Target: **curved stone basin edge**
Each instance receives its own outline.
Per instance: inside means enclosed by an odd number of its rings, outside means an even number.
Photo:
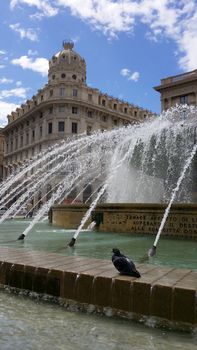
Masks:
[[[99,204],[92,212],[91,217],[87,223],[85,229],[93,220],[96,224],[95,229],[99,232],[112,232],[134,234],[143,234],[156,235],[160,226],[165,210],[168,204],[146,203],[107,203],[103,204]],[[197,203],[180,203],[178,204],[173,204],[162,232],[162,236],[170,237],[172,238],[197,239]],[[49,220],[52,225],[68,229],[77,229],[80,224],[82,219],[89,207],[88,205],[82,204],[75,204],[69,205],[62,204],[52,206],[49,212]]]
[[[118,274],[111,262],[107,260],[93,259],[72,256],[66,257],[54,253],[50,253],[39,251],[23,251],[19,249],[0,247],[0,285],[7,286],[22,291],[36,292],[40,295],[47,295],[60,300],[70,307],[74,305],[80,310],[93,311],[109,315],[130,318],[150,325],[166,326],[174,329],[191,330],[197,326],[197,270],[179,269],[168,267],[157,267],[145,264],[138,264],[137,267],[143,277],[138,279],[128,276],[122,276]]]

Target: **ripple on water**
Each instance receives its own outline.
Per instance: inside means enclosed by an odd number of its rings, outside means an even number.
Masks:
[[[0,350],[9,350],[14,349],[19,350],[23,349],[30,350],[48,350],[52,349],[63,350],[136,350],[181,350],[185,349],[190,350],[197,350],[197,339],[195,335],[175,332],[165,331],[157,329],[151,329],[139,324],[126,320],[114,319],[101,316],[89,315],[81,313],[68,311],[61,307],[41,301],[32,300],[23,296],[11,294],[5,291],[0,291]]]

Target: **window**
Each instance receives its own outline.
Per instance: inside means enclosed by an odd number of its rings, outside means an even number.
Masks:
[[[27,120],[26,125],[29,126],[29,121],[28,122]]]
[[[92,94],[88,94],[88,101],[90,101],[91,103],[92,99]]]
[[[134,111],[134,116],[137,117],[137,111]]]
[[[90,135],[92,130],[92,126],[87,126],[87,135]]]
[[[52,122],[49,122],[48,125],[48,134],[52,134]]]
[[[78,108],[76,107],[72,107],[72,114],[78,114]]]
[[[72,77],[75,81],[77,78],[77,77],[74,73],[74,75],[72,75]]]
[[[32,141],[34,141],[35,137],[35,130],[32,130]]]
[[[61,75],[61,79],[62,77],[64,79],[66,76],[63,72]]]
[[[114,122],[114,125],[118,125],[118,122],[115,118],[113,122]]]
[[[65,96],[65,88],[62,88],[61,86],[60,91],[60,96]]]
[[[106,122],[107,120],[106,114],[105,116],[104,114],[101,118],[103,122]]]
[[[78,90],[77,89],[73,89],[73,96],[76,97],[77,97],[78,93]]]
[[[26,144],[28,144],[29,140],[29,133],[27,133],[26,136]]]
[[[52,75],[52,79],[54,80],[55,79],[55,75]]]
[[[72,122],[72,132],[73,134],[77,134],[77,128],[78,126],[76,122]]]
[[[65,130],[65,125],[64,121],[59,121],[58,124],[58,131],[60,132],[64,132]]]
[[[40,126],[40,137],[42,137],[42,126]]]
[[[93,115],[92,111],[88,111],[88,117],[91,118],[93,117]]]
[[[128,110],[125,106],[124,111],[124,113],[127,113]]]
[[[188,95],[183,95],[185,96],[180,96],[180,103],[183,104],[187,104],[188,102]]]
[[[23,136],[21,136],[20,143],[20,147],[23,147]]]
[[[49,109],[49,114],[52,114],[53,113],[53,109],[52,105]]]
[[[50,97],[54,96],[53,95],[53,90],[51,89],[49,93]]]
[[[102,103],[102,105],[105,106],[106,102],[103,98]]]
[[[43,113],[41,111],[39,116],[41,120],[42,116],[43,118]]]
[[[117,104],[114,104],[114,110],[117,110]]]
[[[41,100],[42,102],[44,98],[42,94],[41,96]]]
[[[65,112],[65,105],[59,105],[59,110],[60,114],[61,112]]]

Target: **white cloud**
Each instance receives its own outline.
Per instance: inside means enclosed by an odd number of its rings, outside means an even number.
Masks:
[[[123,77],[127,77],[127,79],[133,81],[137,82],[138,81],[140,76],[139,72],[135,71],[136,72],[131,72],[128,68],[124,68],[122,69],[121,69],[120,73]]]
[[[21,27],[19,23],[15,23],[17,24],[11,24],[9,27],[20,35],[21,39],[27,38],[28,39],[32,41],[38,41],[38,37],[36,32],[35,30],[31,28],[25,29]]]
[[[58,11],[58,9],[51,4],[49,3],[52,1],[44,0],[11,0],[10,5],[11,9],[14,9],[17,5],[24,4],[24,5],[36,7],[39,12],[40,13],[35,13],[32,17],[38,18],[47,17],[51,17],[57,15]]]
[[[130,70],[126,68],[123,68],[120,72],[121,75],[124,76],[128,76],[130,72]]]
[[[5,65],[0,64],[0,69],[1,69],[5,68]]]
[[[0,99],[12,97],[22,98],[26,98],[27,94],[28,88],[20,87],[18,87],[13,89],[7,90],[1,90],[0,93]]]
[[[2,50],[0,50],[0,55],[5,55],[6,53],[6,51]]]
[[[8,84],[13,82],[13,80],[12,79],[8,79],[4,77],[2,78],[0,78],[0,84]]]
[[[132,73],[128,78],[128,80],[131,80],[137,82],[139,80],[139,76],[140,76],[139,72],[136,71]]]
[[[195,69],[197,64],[197,9],[196,0],[106,0],[82,0],[73,0],[11,0],[11,7],[13,8],[17,5],[21,4],[36,7],[40,16],[55,16],[61,7],[70,9],[72,15],[78,17],[95,29],[101,31],[110,38],[116,38],[120,32],[134,32],[135,26],[140,22],[147,26],[147,30],[146,37],[156,42],[164,37],[173,40],[177,46],[179,55],[177,56],[178,62],[181,68],[187,70]]]
[[[20,106],[16,104],[3,101],[0,101],[0,127],[2,127],[6,125],[7,125],[7,118],[6,118],[8,114],[10,114],[14,109],[15,111],[17,107],[18,107]]]
[[[22,82],[21,81],[17,81],[16,84],[17,88],[18,87],[22,85]]]
[[[31,56],[36,56],[38,53],[36,50],[34,51],[30,49],[28,51],[28,55]]]
[[[13,59],[11,62],[12,64],[17,65],[24,69],[29,69],[39,73],[43,76],[47,76],[48,72],[48,60],[44,58],[37,58],[33,59],[32,57],[29,57],[25,55],[19,58]]]

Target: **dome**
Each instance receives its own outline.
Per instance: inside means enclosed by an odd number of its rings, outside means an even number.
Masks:
[[[63,44],[63,49],[54,55],[49,62],[49,66],[48,79],[50,83],[65,82],[69,82],[86,83],[86,63],[84,59],[77,53],[73,49],[75,43],[65,41]]]

